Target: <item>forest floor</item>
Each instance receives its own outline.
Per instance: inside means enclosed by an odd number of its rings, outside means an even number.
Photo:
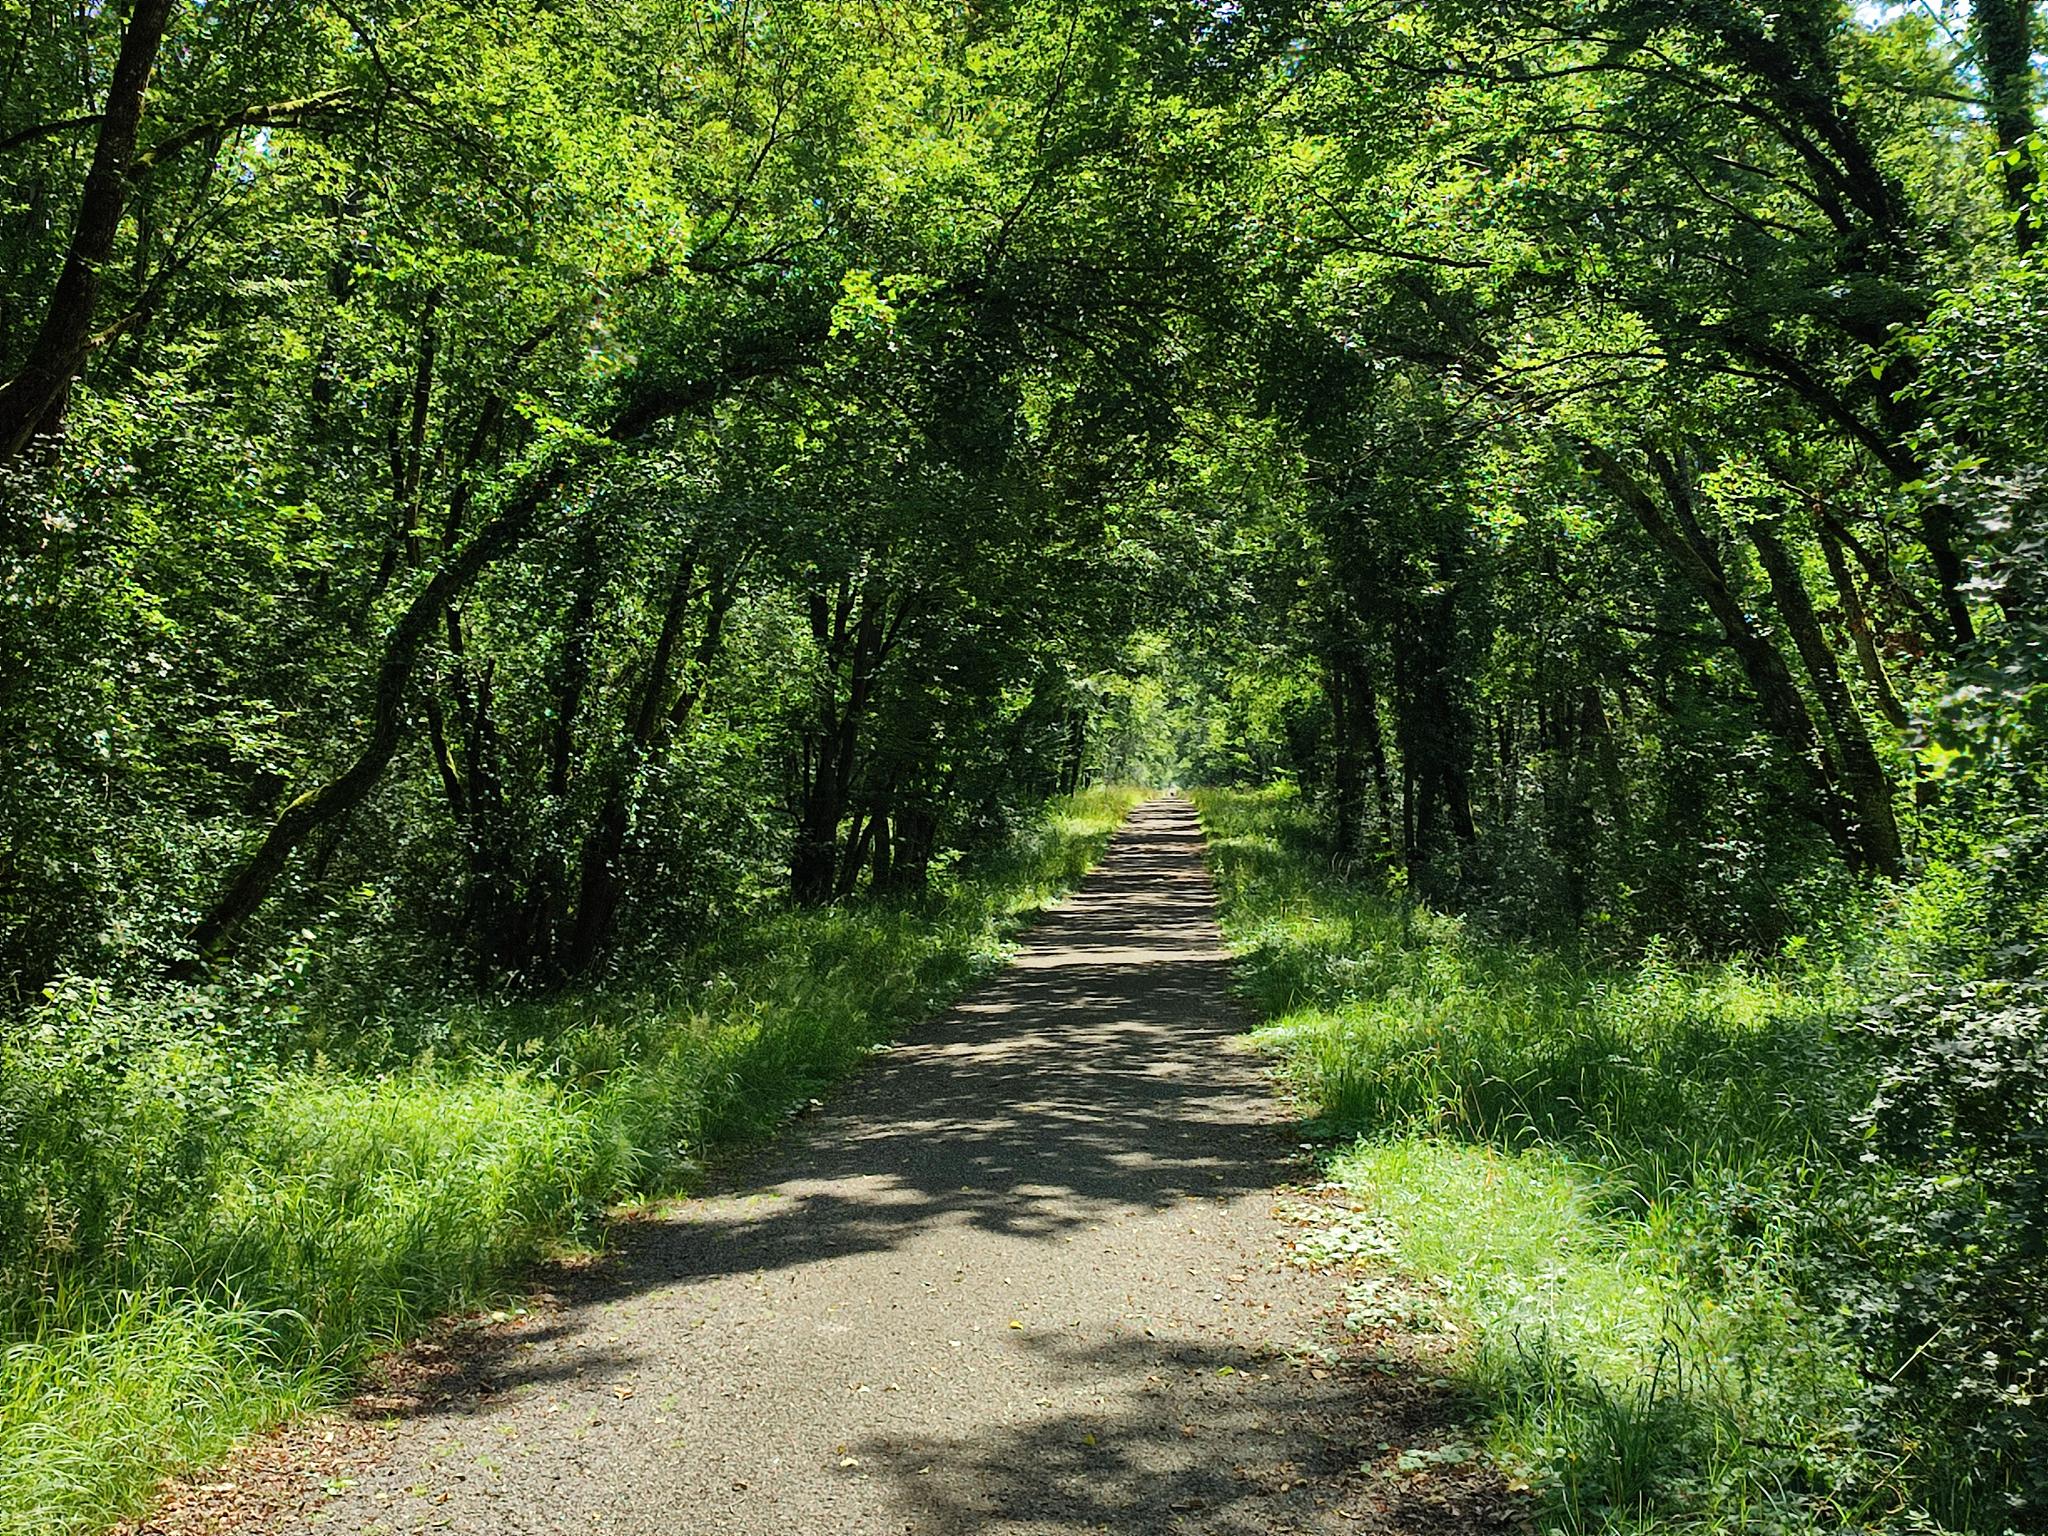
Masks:
[[[1245,1049],[1194,812],[1183,800],[1154,800],[1135,814],[1087,884],[1032,931],[1012,967],[903,1043],[709,1193],[620,1226],[601,1265],[557,1273],[529,1307],[462,1324],[385,1363],[348,1418],[299,1425],[174,1490],[144,1531],[464,1532],[867,1533],[1478,1531],[1521,1522],[1499,1475],[1457,1453],[1464,1409],[1421,1341],[1344,1331],[1341,1278],[1306,1263],[1289,1236],[1329,1215],[1262,1064]]]

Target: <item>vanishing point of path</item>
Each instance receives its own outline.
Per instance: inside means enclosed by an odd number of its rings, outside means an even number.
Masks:
[[[664,1536],[865,1536],[869,1533],[1284,1532],[1478,1524],[1439,1504],[1420,1522],[1370,1494],[1359,1465],[1436,1413],[1425,1393],[1303,1353],[1303,1343],[1327,1338],[1335,1282],[1288,1268],[1273,1212],[1277,1187],[1301,1171],[1265,1074],[1242,1048],[1195,815],[1183,800],[1155,800],[1138,810],[1083,888],[1036,927],[1014,965],[874,1065],[753,1167],[744,1184],[621,1231],[617,1258],[561,1311],[503,1335],[457,1397],[404,1419],[342,1493],[308,1513],[320,1532],[660,1533]]]

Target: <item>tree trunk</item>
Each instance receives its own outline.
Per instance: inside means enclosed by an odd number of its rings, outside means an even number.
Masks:
[[[1843,545],[1824,516],[1819,522],[1819,538],[1865,681],[1880,713],[1895,729],[1906,730],[1911,726],[1910,715],[1895,692],[1878,651],[1871,618],[1847,562]]]
[[[930,862],[935,851],[939,824],[935,809],[920,801],[900,808],[894,819],[896,838],[890,887],[892,891],[903,893],[921,893],[928,886]]]
[[[1323,672],[1324,691],[1331,711],[1333,732],[1333,760],[1332,787],[1334,822],[1334,855],[1340,864],[1350,865],[1360,854],[1365,769],[1359,748],[1360,724],[1353,706],[1352,663],[1334,658],[1325,660]]]
[[[686,725],[702,695],[709,671],[721,647],[725,620],[737,592],[738,572],[734,564],[721,567],[707,580],[704,626],[679,690],[672,670],[692,599],[696,595],[694,554],[686,554],[671,582],[663,620],[631,720],[623,759],[611,776],[578,856],[575,900],[560,965],[566,975],[587,973],[612,943],[622,891],[619,874],[631,825],[632,799],[647,763]]]
[[[2040,234],[2035,170],[2023,146],[2035,128],[2033,97],[2035,86],[2032,0],[1970,0],[1971,29],[1979,70],[1987,88],[1989,113],[2002,159],[2003,184],[2007,205],[2014,218],[2014,243],[2023,255],[2035,249]]]
[[[1372,685],[1369,671],[1361,674],[1363,687],[1359,703],[1368,760],[1379,810],[1384,858],[1391,860],[1402,844],[1396,818],[1397,810],[1386,751],[1384,730],[1376,692]]]
[[[831,900],[838,855],[837,829],[843,808],[825,785],[820,783],[809,796],[799,819],[791,863],[790,886],[792,902],[801,907],[821,906]]]
[[[1059,794],[1071,795],[1077,792],[1080,786],[1085,756],[1088,717],[1085,709],[1075,708],[1068,711],[1065,750],[1059,780]]]
[[[1460,763],[1447,761],[1442,765],[1441,778],[1443,799],[1450,816],[1453,834],[1467,852],[1477,845],[1477,830],[1472,808],[1471,779],[1468,769]]]
[[[1868,548],[1847,525],[1820,506],[1815,512],[1821,529],[1863,568],[1875,592],[1883,594],[1896,609],[1912,617],[1918,634],[1932,646],[1942,646],[1942,620],[1927,604],[1907,588],[1882,553]]]
[[[1829,725],[1841,763],[1842,782],[1855,812],[1857,838],[1864,863],[1886,875],[1902,874],[1905,861],[1893,803],[1893,788],[1845,684],[1791,553],[1768,522],[1752,518],[1747,529],[1770,583],[1775,606],[1791,633]]]
[[[891,819],[886,809],[878,809],[874,818],[874,834],[870,881],[872,890],[878,893],[885,892],[891,888],[893,879],[893,853]]]
[[[590,683],[595,635],[595,620],[602,579],[597,520],[586,513],[577,546],[576,586],[565,622],[560,670],[555,684],[548,756],[547,792],[558,802],[567,799],[575,769],[576,732]]]
[[[800,775],[800,797],[790,867],[790,897],[797,906],[818,906],[832,900],[839,860],[839,829],[846,810],[845,786],[851,774],[842,770],[842,763],[849,757],[858,722],[847,721],[835,697],[824,718],[807,737]]]
[[[1676,464],[1658,452],[1650,458],[1671,507],[1670,515],[1624,465],[1604,449],[1589,443],[1580,448],[1595,475],[1635,517],[1657,547],[1706,604],[1743,669],[1766,725],[1808,783],[1810,814],[1853,868],[1862,866],[1863,851],[1841,797],[1833,765],[1783,656],[1755,627],[1730,585],[1718,552],[1690,513],[1690,489]]]
[[[1624,844],[1632,834],[1633,814],[1613,723],[1606,710],[1601,690],[1595,685],[1588,685],[1588,709],[1597,727],[1596,754],[1611,817]],[[1617,692],[1617,701],[1624,697]]]
[[[539,936],[545,932],[549,915],[543,899],[524,878],[518,836],[505,787],[504,758],[494,718],[494,664],[488,659],[470,675],[459,675],[457,702],[465,727],[466,795],[467,815],[462,827],[469,864],[469,882],[465,905],[466,928],[474,936],[483,976],[526,973],[545,966],[547,955]],[[460,626],[450,615],[451,652],[460,660],[467,654],[459,640]]]
[[[289,802],[257,849],[233,876],[187,937],[188,955],[173,965],[173,974],[192,974],[262,902],[292,854],[311,832],[358,804],[377,784],[402,735],[404,704],[422,645],[455,599],[485,567],[526,539],[548,499],[559,489],[587,450],[565,451],[524,490],[516,494],[466,543],[453,547],[474,490],[466,468],[451,497],[443,563],[388,632],[377,671],[368,739],[342,773]],[[740,383],[792,364],[796,359],[777,351],[735,358],[713,376],[682,387],[647,391],[624,409],[604,436],[612,442],[630,441],[677,414],[716,402]]]
[[[38,333],[20,370],[0,388],[0,465],[22,455],[37,436],[56,433],[71,386],[91,349],[103,267],[111,256],[126,205],[147,88],[173,7],[172,0],[134,0],[123,34],[67,254]]]
[[[1410,796],[1411,826],[1406,871],[1410,890],[1422,895],[1433,895],[1433,867],[1431,855],[1435,839],[1436,815],[1442,783],[1440,774],[1426,771],[1411,771],[1408,777],[1412,787]]]
[[[869,848],[874,834],[876,819],[870,807],[857,810],[846,837],[846,845],[834,891],[835,900],[843,900],[853,895],[861,872],[866,866]]]
[[[816,717],[803,733],[796,829],[790,868],[790,896],[799,905],[821,905],[834,897],[840,863],[839,828],[853,799],[863,726],[884,666],[912,608],[908,599],[897,600],[892,613],[890,594],[876,582],[856,586],[852,578],[841,578],[832,597],[814,590],[810,602],[811,631],[825,665],[817,685]]]
[[[519,543],[529,531],[539,511],[566,476],[567,465],[557,465],[520,494],[437,570],[388,631],[376,674],[368,737],[342,772],[289,801],[263,839],[187,936],[189,955],[175,970],[187,975],[262,903],[292,854],[311,833],[359,804],[376,785],[401,740],[406,699],[420,650],[452,600],[492,561]]]

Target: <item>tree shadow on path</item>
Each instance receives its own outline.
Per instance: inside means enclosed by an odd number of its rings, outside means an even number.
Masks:
[[[1272,1189],[1297,1172],[1295,1144],[1260,1066],[1232,1042],[1248,1022],[1229,996],[1230,960],[1214,924],[1193,816],[1165,821],[1143,812],[1090,880],[1084,900],[1053,912],[1033,930],[1015,964],[843,1088],[828,1111],[726,1178],[727,1192],[683,1207],[676,1220],[626,1229],[611,1282],[640,1285],[809,1265],[892,1246],[939,1221],[1005,1235],[1045,1238],[1137,1211]]]
[[[1090,1347],[1053,1337],[1032,1340],[1069,1374],[1110,1384],[1121,1399],[1038,1419],[1025,1426],[978,1426],[953,1435],[867,1439],[857,1447],[864,1474],[888,1479],[909,1530],[953,1536],[1098,1531],[1246,1536],[1329,1530],[1472,1533],[1509,1527],[1517,1512],[1497,1473],[1480,1462],[1431,1462],[1404,1472],[1402,1451],[1445,1444],[1469,1408],[1447,1382],[1418,1366],[1310,1370],[1308,1361],[1172,1341],[1130,1340]]]

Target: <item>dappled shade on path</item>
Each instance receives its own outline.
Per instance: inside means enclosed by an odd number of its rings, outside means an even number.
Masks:
[[[907,1043],[889,1052],[821,1113],[710,1197],[624,1230],[618,1256],[555,1316],[497,1337],[450,1398],[402,1420],[384,1457],[322,1510],[321,1529],[515,1532],[970,1532],[1351,1530],[1467,1524],[1454,1500],[1403,1511],[1359,1469],[1382,1443],[1408,1443],[1442,1418],[1440,1388],[1361,1372],[1321,1369],[1332,1284],[1282,1267],[1272,1194],[1299,1166],[1263,1071],[1242,1050],[1193,811],[1165,799],[1141,808],[1083,891],[1038,926],[1013,966]]]

